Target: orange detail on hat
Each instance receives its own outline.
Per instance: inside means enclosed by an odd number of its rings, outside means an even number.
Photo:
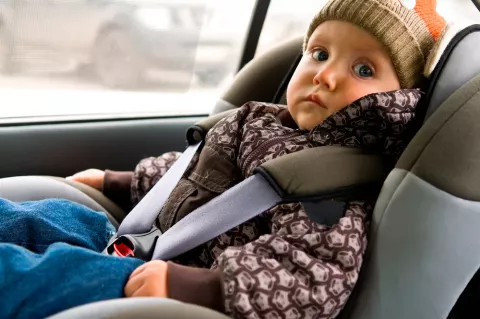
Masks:
[[[437,41],[441,34],[447,24],[444,18],[439,15],[436,10],[437,4],[437,0],[418,0],[414,9],[426,24],[435,41]]]

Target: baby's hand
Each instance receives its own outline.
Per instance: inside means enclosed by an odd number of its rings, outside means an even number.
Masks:
[[[89,170],[82,171],[73,175],[74,176],[68,177],[66,179],[71,180],[85,184],[94,188],[100,191],[104,190],[103,189],[103,186],[105,174],[105,172],[101,170],[95,169],[87,169]]]
[[[165,261],[155,260],[146,263],[139,267],[131,274],[127,283],[124,289],[125,297],[155,297],[166,298],[168,297],[167,290],[167,269],[168,265]]]

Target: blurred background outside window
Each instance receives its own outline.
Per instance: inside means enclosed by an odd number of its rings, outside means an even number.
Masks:
[[[0,0],[0,118],[101,114],[176,115],[209,113],[222,91],[227,87],[237,70],[256,0],[4,0]],[[257,55],[282,42],[304,33],[311,18],[327,2],[323,0],[272,0],[257,48]],[[438,0],[438,10],[447,20],[480,22],[480,13],[470,0]]]

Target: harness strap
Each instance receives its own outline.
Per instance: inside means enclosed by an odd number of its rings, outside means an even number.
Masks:
[[[194,145],[189,146],[176,162],[172,166],[163,177],[159,180],[145,196],[126,217],[119,227],[118,234],[119,236],[127,234],[140,234],[150,231],[156,219],[164,204],[184,174],[197,151],[203,143],[201,142]]]

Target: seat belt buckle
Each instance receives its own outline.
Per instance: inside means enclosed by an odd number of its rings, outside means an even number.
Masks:
[[[141,234],[132,234],[116,236],[111,239],[103,253],[108,255],[122,257],[131,257],[140,259],[146,261],[151,261],[156,245],[158,239],[162,233],[157,227],[153,226],[149,232]]]

